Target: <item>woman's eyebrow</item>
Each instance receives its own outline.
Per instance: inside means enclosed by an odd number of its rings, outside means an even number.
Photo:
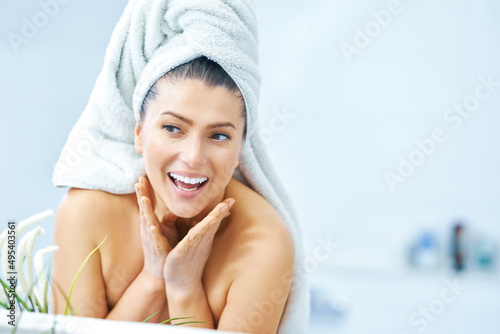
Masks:
[[[177,118],[186,123],[190,125],[193,125],[193,120],[187,118],[174,112],[170,111],[165,111],[160,114],[160,116],[163,115],[170,115]],[[208,124],[207,128],[212,129],[212,128],[223,127],[233,127],[235,130],[236,128],[234,124],[230,122],[220,122],[216,123]]]
[[[186,118],[185,117],[171,111],[165,111],[160,114],[160,116],[163,115],[171,115],[190,125],[194,124],[192,123],[194,122],[190,119]]]
[[[212,129],[210,128],[225,127],[234,127],[232,128],[236,129],[235,125],[229,122],[223,122],[219,123],[213,123],[207,126],[207,128]]]

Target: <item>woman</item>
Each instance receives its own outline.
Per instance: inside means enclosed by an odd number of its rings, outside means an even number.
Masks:
[[[136,185],[136,194],[118,195],[96,190],[71,189],[62,201],[57,214],[54,244],[61,246],[54,259],[54,280],[66,292],[78,268],[87,255],[106,237],[106,241],[88,262],[73,292],[70,305],[77,315],[119,320],[140,321],[159,311],[150,321],[158,322],[175,317],[196,317],[191,320],[204,322],[189,326],[256,333],[276,333],[290,289],[292,268],[294,264],[294,245],[289,231],[279,214],[264,198],[232,177],[238,164],[246,129],[245,104],[238,86],[220,66],[203,56],[175,68],[158,80],[145,97],[134,132],[135,150],[143,156],[146,173]],[[64,308],[64,297],[57,293],[56,312],[61,313]]]

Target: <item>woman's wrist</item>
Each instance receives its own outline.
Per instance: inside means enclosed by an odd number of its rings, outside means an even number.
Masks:
[[[170,317],[175,317],[194,316],[196,321],[201,321],[206,323],[192,325],[195,327],[200,327],[214,329],[214,324],[213,315],[209,305],[203,284],[200,281],[199,285],[189,287],[174,287],[166,284],[166,291],[169,313]]]
[[[147,270],[143,269],[140,273],[137,278],[140,280],[142,285],[143,285],[146,292],[156,293],[160,292],[165,291],[165,283],[164,279],[159,277],[152,273]]]
[[[183,303],[187,302],[191,299],[196,299],[201,296],[205,296],[205,290],[201,282],[194,286],[182,286],[165,284],[166,293],[167,295],[167,299],[172,301],[176,303]]]

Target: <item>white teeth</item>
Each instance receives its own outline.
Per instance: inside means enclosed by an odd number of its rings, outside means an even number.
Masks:
[[[183,186],[179,186],[177,187],[185,191],[193,191],[198,189],[199,188],[188,189],[181,187]]]
[[[204,182],[209,178],[191,178],[182,176],[171,172],[170,174],[173,178],[185,183],[190,184],[195,184]]]

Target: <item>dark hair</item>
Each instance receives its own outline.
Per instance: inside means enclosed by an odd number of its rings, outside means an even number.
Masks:
[[[194,79],[200,80],[211,87],[221,86],[234,93],[242,99],[243,108],[242,109],[242,116],[244,119],[243,139],[245,139],[247,126],[246,123],[246,110],[241,92],[234,81],[220,65],[206,57],[203,56],[178,66],[174,68],[161,77],[148,91],[141,106],[140,115],[142,121],[144,119],[146,109],[150,102],[154,100],[158,93],[157,84],[161,79],[167,79],[173,82],[177,80]]]

